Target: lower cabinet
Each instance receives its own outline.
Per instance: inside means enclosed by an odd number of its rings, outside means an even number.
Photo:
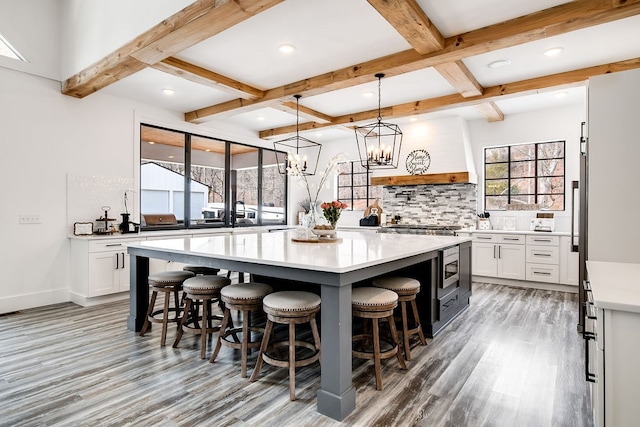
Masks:
[[[485,234],[474,235],[473,248],[473,274],[479,276],[496,277],[508,279],[525,280],[526,275],[525,268],[525,240],[523,235]]]
[[[130,286],[129,269],[129,257],[127,253],[127,244],[140,243],[140,238],[112,238],[103,240],[93,240],[71,239],[71,282],[70,286],[72,301],[82,305],[90,298],[128,291]]]

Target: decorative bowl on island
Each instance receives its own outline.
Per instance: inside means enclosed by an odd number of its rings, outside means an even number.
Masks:
[[[328,238],[335,235],[336,231],[332,226],[328,225],[316,225],[312,230],[311,228],[312,233],[316,235],[320,238]]]

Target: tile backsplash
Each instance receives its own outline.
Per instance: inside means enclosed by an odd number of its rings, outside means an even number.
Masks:
[[[459,225],[465,228],[470,227],[475,227],[477,220],[477,184],[465,183],[452,184],[397,186],[385,186],[383,190],[383,208],[388,222],[396,215],[401,215],[401,224],[444,225]]]

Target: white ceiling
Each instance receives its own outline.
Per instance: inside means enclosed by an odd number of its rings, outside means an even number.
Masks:
[[[409,43],[365,0],[287,0],[217,35],[175,55],[178,58],[263,90],[269,89],[410,49]],[[640,57],[640,15],[615,22],[552,37],[464,59],[464,63],[483,88],[581,68]],[[239,98],[235,94],[204,86],[149,68],[106,87],[102,92],[137,100],[183,113]],[[555,0],[540,0],[533,2],[507,2],[500,0],[463,0],[451,1],[417,0],[419,4],[442,34],[448,37],[555,6],[567,2]],[[433,67],[382,79],[382,107],[458,93]],[[300,99],[301,105],[331,116],[338,116],[377,108],[377,82],[368,83]],[[542,93],[494,101],[505,115],[545,108],[584,103],[585,91],[583,87],[541,91]],[[254,111],[224,114],[223,120],[256,131],[295,124],[295,115],[272,108],[264,107]],[[467,119],[484,118],[474,107],[466,107],[422,115],[426,118],[458,114]],[[310,132],[305,136],[322,142],[341,137],[347,134],[343,127]],[[509,59],[512,63],[504,68],[490,69],[486,65],[498,59]],[[543,56],[543,51],[550,47],[562,47],[564,52],[554,57]],[[292,54],[284,55],[277,48],[283,44],[291,44],[297,48]],[[176,90],[172,96],[166,96],[161,91],[164,87]],[[374,91],[374,97],[365,98],[363,92]],[[556,97],[554,92],[567,92],[563,98]],[[391,121],[401,123],[409,119],[405,118]],[[309,120],[301,116],[300,123]]]

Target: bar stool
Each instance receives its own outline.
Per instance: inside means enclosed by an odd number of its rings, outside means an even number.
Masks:
[[[219,317],[213,316],[212,307],[212,302],[219,302],[221,289],[230,284],[230,280],[225,277],[213,275],[191,277],[183,282],[183,289],[186,295],[185,302],[185,309],[173,347],[177,348],[184,332],[201,336],[201,358],[205,359],[207,335],[216,332],[220,330],[220,326],[213,326],[211,320]],[[196,301],[202,302],[202,324],[198,326],[199,312],[191,310]],[[191,313],[190,317],[187,313]]]
[[[422,329],[416,303],[416,297],[420,289],[420,282],[415,279],[404,277],[385,277],[372,280],[372,286],[389,290],[395,292],[398,296],[398,300],[401,309],[402,331],[404,346],[405,360],[411,361],[409,338],[412,335],[418,334],[420,341],[422,345],[427,345]],[[411,304],[413,318],[414,324],[409,328],[407,313],[407,303]]]
[[[389,290],[373,287],[362,287],[352,289],[352,311],[354,317],[363,319],[363,325],[367,318],[372,320],[372,329],[371,333],[364,332],[353,336],[353,343],[362,343],[362,347],[372,341],[373,347],[371,351],[365,351],[364,347],[360,351],[353,348],[352,356],[364,359],[374,360],[374,365],[377,390],[382,390],[381,360],[396,356],[402,369],[407,369],[399,350],[399,344],[393,314],[394,309],[397,305],[398,297],[396,293]],[[388,342],[380,337],[379,319],[387,319],[391,334],[391,348],[381,352],[380,341]]]
[[[195,274],[193,275],[217,275],[220,270],[221,269],[211,267],[196,265],[186,265],[183,267],[183,271],[189,271],[193,273]]]
[[[295,400],[295,368],[309,365],[320,359],[320,339],[315,318],[316,314],[320,309],[321,298],[314,293],[297,291],[282,291],[270,294],[264,297],[263,304],[264,311],[267,316],[267,321],[255,368],[250,379],[253,383],[257,378],[264,361],[273,366],[289,368],[289,378],[290,400]],[[288,341],[282,341],[274,342],[268,346],[273,330],[273,323],[289,325],[289,332]],[[295,324],[309,323],[313,334],[314,344],[296,339],[295,334]],[[280,347],[288,347],[288,358],[280,358],[267,354],[267,350],[271,350]],[[296,348],[304,348],[312,350],[312,355],[302,358],[296,358]]]
[[[148,329],[151,323],[162,323],[161,347],[165,345],[167,328],[168,323],[173,322],[177,323],[181,321],[180,313],[179,292],[181,291],[184,281],[194,276],[193,272],[183,271],[166,271],[148,275],[148,284],[151,286],[152,294],[147,313],[146,319],[140,332],[140,336],[144,336]],[[153,311],[159,291],[164,294],[164,305],[163,310]],[[172,295],[174,299],[174,307],[170,309],[169,304]],[[170,311],[175,312],[175,316],[170,319],[168,316]],[[163,314],[162,320],[154,317],[161,313]]]
[[[242,357],[241,366],[241,377],[247,378],[247,362],[248,352],[250,348],[259,348],[262,340],[254,341],[250,339],[251,332],[264,333],[264,328],[251,325],[251,315],[252,311],[261,310],[264,297],[273,292],[272,287],[265,284],[253,282],[236,284],[224,287],[220,292],[220,298],[224,305],[224,315],[220,329],[215,349],[209,362],[214,363],[221,347],[224,346],[241,350]],[[231,310],[237,310],[241,312],[243,320],[242,327],[233,327],[233,323],[229,326],[231,319]],[[238,333],[242,333],[242,339],[238,340]],[[234,337],[232,342],[229,337]]]

